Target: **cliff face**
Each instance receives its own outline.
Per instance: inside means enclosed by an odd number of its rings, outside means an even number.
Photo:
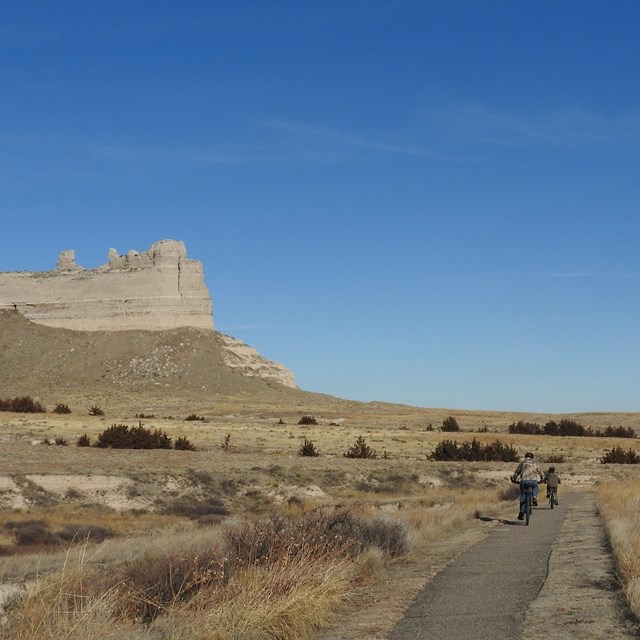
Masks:
[[[15,309],[31,321],[44,325],[82,331],[161,330],[182,327],[213,329],[212,306],[210,295],[205,284],[201,262],[187,258],[184,242],[165,240],[156,243],[146,252],[129,251],[126,255],[119,255],[115,249],[109,249],[108,263],[95,269],[85,269],[75,263],[75,251],[62,251],[56,270],[44,272],[12,272],[0,274],[0,309]]]

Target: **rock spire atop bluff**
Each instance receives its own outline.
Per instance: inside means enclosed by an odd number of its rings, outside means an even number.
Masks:
[[[163,240],[153,244],[149,250],[141,253],[133,250],[122,256],[114,249],[109,250],[108,263],[94,269],[86,269],[75,263],[75,250],[62,250],[55,270],[42,272],[0,272],[0,309],[14,309],[33,322],[47,326],[84,331],[161,330],[188,327],[213,330],[212,303],[204,278],[201,261],[188,259],[183,241]]]

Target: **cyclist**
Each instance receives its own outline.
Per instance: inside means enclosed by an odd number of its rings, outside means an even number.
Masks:
[[[544,477],[537,462],[535,462],[533,453],[527,452],[511,477],[512,482],[519,482],[520,490],[518,520],[524,520],[526,505],[526,496],[527,488],[531,486],[533,493],[533,505],[537,507],[538,482],[544,480]]]
[[[549,499],[550,489],[555,489],[555,504],[558,505],[558,486],[561,482],[560,478],[556,472],[554,467],[549,467],[548,471],[545,474],[543,482],[547,483],[547,497]]]

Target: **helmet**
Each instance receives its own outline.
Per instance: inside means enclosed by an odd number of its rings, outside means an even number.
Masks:
[[[529,459],[533,459],[534,458],[534,454],[530,452],[528,452],[525,454],[525,458]]]

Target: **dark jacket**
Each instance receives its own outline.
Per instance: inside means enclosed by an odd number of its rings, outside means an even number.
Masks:
[[[557,489],[559,484],[561,483],[560,479],[557,473],[553,472],[547,472],[544,477],[544,482],[546,482],[548,487]]]

